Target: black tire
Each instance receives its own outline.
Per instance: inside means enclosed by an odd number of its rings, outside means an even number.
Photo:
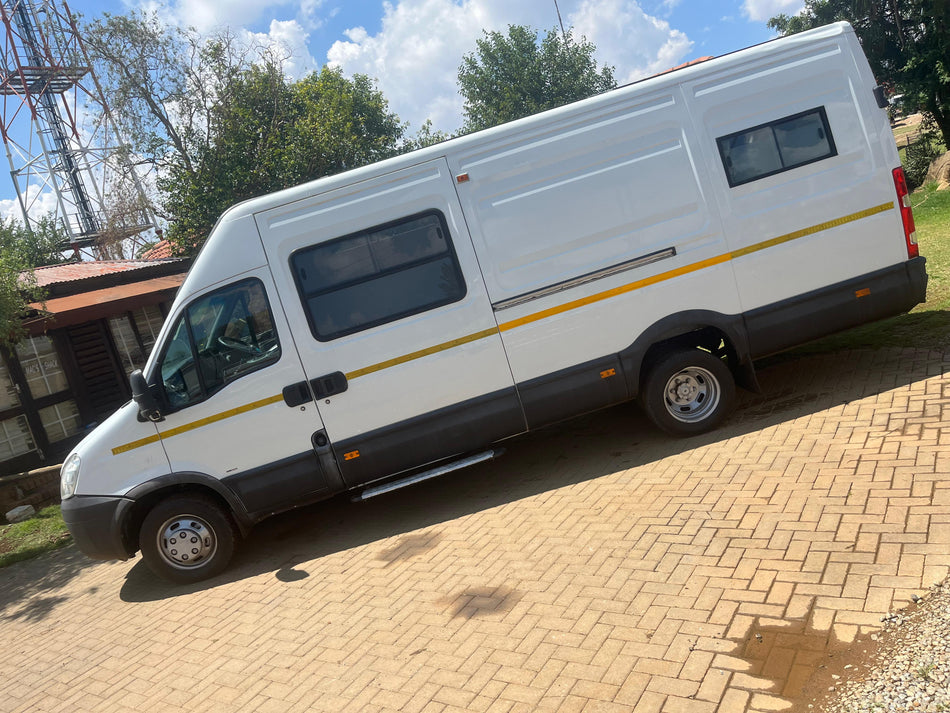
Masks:
[[[682,349],[664,354],[652,364],[646,374],[641,393],[641,404],[648,418],[659,428],[669,434],[682,437],[704,433],[714,429],[722,423],[731,411],[735,398],[735,382],[731,372],[722,360],[705,351],[698,349]]]
[[[140,531],[139,543],[143,558],[149,568],[158,576],[176,583],[190,583],[200,581],[221,573],[227,566],[234,552],[238,534],[228,513],[216,501],[201,495],[171,496],[155,505],[144,518]]]

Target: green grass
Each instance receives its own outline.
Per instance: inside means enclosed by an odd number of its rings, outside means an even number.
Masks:
[[[849,349],[864,348],[874,349],[888,346],[909,347],[942,351],[950,351],[950,190],[937,191],[935,183],[918,188],[912,195],[920,254],[926,258],[929,278],[926,302],[917,306],[908,314],[869,324],[807,344],[792,351],[789,355],[820,354]]]
[[[24,522],[0,526],[0,568],[28,559],[69,544],[72,540],[63,521],[59,505],[44,508],[31,519]]]
[[[927,258],[929,278],[927,302],[914,311],[931,310],[950,310],[950,190],[936,191],[936,184],[929,184],[917,190],[912,196],[914,212],[921,252]]]

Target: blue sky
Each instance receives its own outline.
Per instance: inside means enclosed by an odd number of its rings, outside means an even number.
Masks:
[[[456,74],[462,55],[473,50],[482,29],[505,31],[507,24],[526,24],[544,31],[558,25],[555,0],[303,0],[70,0],[69,8],[89,19],[105,12],[121,14],[135,7],[154,8],[167,21],[209,33],[225,24],[247,39],[269,45],[280,44],[291,58],[286,67],[298,77],[327,63],[340,67],[345,74],[363,73],[375,78],[394,111],[415,131],[429,118],[437,130],[454,131],[461,123],[461,99],[456,92]],[[564,23],[595,43],[599,62],[614,66],[617,79],[624,83],[702,56],[719,55],[772,38],[765,22],[777,12],[795,13],[802,7],[802,0],[556,0]],[[0,215],[15,215],[13,184],[0,181]]]

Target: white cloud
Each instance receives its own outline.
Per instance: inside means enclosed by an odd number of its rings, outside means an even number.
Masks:
[[[161,0],[123,0],[127,6],[155,13],[166,23],[184,28],[193,27],[203,35],[225,27],[237,29],[251,25],[263,17],[279,15],[293,16],[299,25],[309,31],[319,28],[325,23],[321,10],[326,0],[174,0],[168,3]]]
[[[788,15],[794,15],[801,11],[804,6],[803,0],[744,0],[743,7],[743,11],[749,20],[764,22],[781,13]]]
[[[26,191],[25,201],[31,219],[36,220],[58,209],[55,195],[49,190],[44,191],[38,185],[30,185]],[[23,224],[23,216],[18,199],[0,199],[0,219],[7,221],[12,219],[19,223]]]
[[[330,64],[341,68],[346,74],[363,73],[375,78],[396,113],[417,128],[429,117],[437,129],[453,131],[461,124],[462,100],[457,91],[457,71],[463,55],[474,50],[483,29],[504,32],[509,24],[527,24],[543,32],[556,26],[557,16],[550,0],[397,0],[385,3],[381,30],[373,36],[361,27],[350,28],[345,34],[346,39],[334,43],[327,55]],[[635,0],[609,0],[599,3],[588,0],[562,0],[559,4],[564,21],[573,23],[577,34],[583,34],[598,46],[598,62],[613,65],[620,81],[667,69],[681,62],[692,45],[683,33],[670,28],[668,23],[646,14]]]
[[[274,12],[279,8],[292,5],[290,0],[212,0],[179,0],[172,5],[172,12],[182,27],[193,27],[203,33],[225,26],[236,28],[251,24],[263,15],[265,11]]]
[[[577,33],[586,37],[596,45],[598,61],[615,66],[618,82],[624,83],[669,69],[681,63],[692,47],[692,43],[685,34],[678,30],[672,29],[666,21],[647,15],[637,3],[630,0],[584,0],[571,16],[571,22]]]
[[[318,68],[318,63],[311,55],[308,47],[309,33],[297,20],[290,20],[284,21],[272,20],[267,33],[255,33],[244,31],[243,40],[253,47],[257,47],[270,50],[283,60],[283,68],[287,75],[295,79],[299,79],[309,72]]]

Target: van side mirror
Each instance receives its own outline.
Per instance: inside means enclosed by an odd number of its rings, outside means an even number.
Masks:
[[[131,373],[129,378],[133,401],[138,405],[140,419],[155,422],[163,421],[164,417],[161,411],[159,400],[148,384],[141,370],[136,370]]]

